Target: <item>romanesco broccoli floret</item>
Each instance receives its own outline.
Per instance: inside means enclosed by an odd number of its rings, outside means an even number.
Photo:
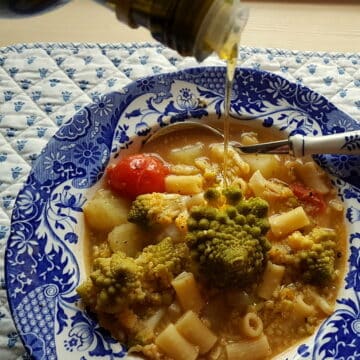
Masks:
[[[78,287],[77,292],[83,300],[85,304],[94,310],[109,313],[115,313],[125,306],[129,303],[138,303],[143,301],[145,297],[145,293],[142,289],[140,280],[142,275],[142,268],[136,264],[133,258],[127,257],[123,252],[118,252],[107,258],[98,258],[94,260],[93,270],[87,280]]]
[[[222,195],[221,191],[217,188],[213,187],[204,192],[204,198],[208,203],[212,204],[216,204],[220,201],[218,200],[221,199]]]
[[[131,308],[144,306],[160,305],[164,303],[168,303],[172,300],[171,296],[172,292],[171,281],[176,276],[185,268],[189,258],[189,251],[185,243],[174,244],[171,238],[166,238],[157,244],[147,246],[137,258],[132,258],[127,256],[121,252],[117,252],[108,258],[99,258],[94,261],[94,267],[88,279],[77,288],[77,292],[89,308],[96,311],[106,313],[117,313],[125,308]]]
[[[192,257],[198,267],[199,272],[209,283],[218,287],[244,287],[255,281],[258,276],[262,274],[266,261],[267,252],[271,247],[265,236],[269,228],[267,217],[268,203],[260,198],[243,199],[239,189],[230,188],[223,192],[227,202],[219,208],[211,206],[203,206],[195,207],[191,210],[188,225],[187,243],[191,251]]]
[[[316,227],[307,235],[303,235],[303,243],[306,244],[306,247],[295,252],[293,261],[304,282],[316,285],[325,285],[330,281],[334,279],[335,273],[336,247],[336,232],[331,229]]]
[[[165,289],[169,287],[171,282],[175,276],[181,273],[186,267],[186,263],[190,258],[188,249],[185,243],[180,243],[174,244],[171,238],[169,236],[157,244],[148,246],[140,253],[136,260],[137,265],[141,266],[144,271],[143,277],[146,283],[154,283],[155,285]]]
[[[144,227],[152,227],[160,225],[168,225],[175,221],[176,218],[182,213],[186,211],[186,204],[183,196],[178,194],[158,193],[149,193],[147,194],[139,195],[132,203],[128,216],[128,221]]]

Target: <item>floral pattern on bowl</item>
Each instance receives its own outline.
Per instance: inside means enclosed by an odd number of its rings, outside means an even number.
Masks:
[[[82,205],[86,202],[88,191],[101,177],[110,158],[126,152],[136,152],[147,137],[159,127],[190,118],[201,119],[211,114],[222,115],[224,103],[225,68],[203,67],[140,79],[124,88],[122,92],[98,96],[93,103],[83,108],[61,127],[36,161],[23,188],[18,195],[12,217],[11,232],[6,251],[6,281],[11,312],[22,339],[32,359],[87,359],[101,357],[105,360],[126,357],[126,349],[101,328],[94,319],[79,306],[75,289],[84,278],[85,267],[84,254]],[[316,334],[297,347],[282,355],[282,359],[324,359],[357,358],[360,354],[360,204],[360,178],[360,157],[350,156],[321,155],[314,159],[331,174],[339,196],[345,202],[349,241],[349,259],[343,288],[340,292],[335,313],[322,324]],[[360,125],[320,95],[303,86],[288,81],[274,74],[248,69],[241,69],[236,72],[231,102],[231,115],[259,123],[265,128],[275,127],[288,135],[298,133],[309,135],[328,134],[359,129]]]

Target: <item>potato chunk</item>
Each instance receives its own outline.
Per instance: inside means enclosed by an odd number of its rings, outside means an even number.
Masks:
[[[268,154],[265,155],[261,154],[255,154],[243,156],[244,160],[250,165],[251,172],[253,173],[259,170],[266,179],[272,178],[273,177],[277,177],[281,163],[278,157]]]
[[[172,149],[169,154],[169,159],[173,164],[177,164],[194,165],[194,159],[195,159],[199,157],[204,156],[204,150],[205,148],[203,143],[199,142],[197,143],[192,145],[188,145],[181,148]]]
[[[85,218],[89,227],[93,230],[103,232],[109,232],[116,226],[127,222],[127,215],[130,207],[129,201],[115,196],[108,190],[101,189],[96,193],[94,197],[85,204],[83,209]]]
[[[281,214],[273,215],[269,218],[270,227],[272,231],[275,236],[280,237],[289,234],[310,224],[310,220],[304,210],[301,206],[298,207],[287,212]]]
[[[113,229],[108,235],[108,240],[110,247],[113,252],[122,251],[128,256],[135,257],[138,252],[142,250],[143,246],[143,233],[136,224],[128,223],[124,223],[126,224],[121,224],[113,228]]]

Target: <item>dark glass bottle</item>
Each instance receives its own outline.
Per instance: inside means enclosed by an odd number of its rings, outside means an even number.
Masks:
[[[233,56],[234,45],[239,42],[241,32],[246,23],[248,14],[246,10],[240,6],[239,0],[112,0],[107,2],[115,6],[119,20],[134,28],[142,26],[150,30],[154,38],[163,44],[175,50],[184,56],[195,56],[199,62],[215,51],[222,58],[227,60]]]
[[[10,9],[17,13],[26,14],[31,14],[39,12],[44,10],[51,6],[56,5],[60,3],[65,1],[55,0],[8,0],[8,4]]]

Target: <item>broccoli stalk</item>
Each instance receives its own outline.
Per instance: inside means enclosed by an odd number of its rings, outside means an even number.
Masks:
[[[248,200],[242,199],[241,190],[230,188],[223,192],[227,202],[219,208],[208,205],[196,207],[191,210],[188,225],[187,243],[191,251],[191,255],[197,266],[200,274],[211,284],[217,287],[235,287],[242,288],[254,282],[263,272],[266,262],[267,251],[271,248],[265,236],[269,228],[266,217],[268,209],[267,202],[259,198],[252,198]],[[215,191],[211,191],[210,197],[205,192],[205,198],[211,198],[213,204]]]

